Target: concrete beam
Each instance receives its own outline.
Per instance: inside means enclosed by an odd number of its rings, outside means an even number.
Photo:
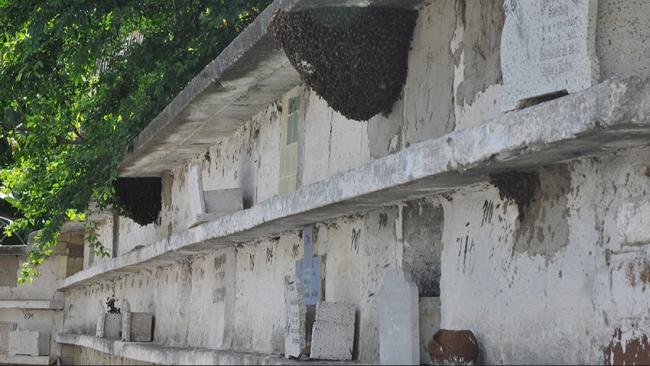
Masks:
[[[24,256],[28,251],[30,247],[26,245],[18,245],[14,246],[4,245],[6,246],[0,245],[0,256]]]
[[[54,363],[50,356],[34,356],[18,355],[14,355],[0,354],[0,364],[28,365],[50,365]]]
[[[331,6],[383,6],[412,8],[421,0],[329,0],[325,1],[307,0],[276,0],[214,60],[203,69],[174,99],[133,141],[126,156],[119,166],[120,177],[131,177],[161,176],[162,172],[178,165],[184,160],[202,152],[221,138],[232,134],[247,120],[302,82],[298,74],[293,68],[282,50],[266,30],[276,10],[292,11]]]
[[[73,345],[88,348],[115,356],[143,362],[148,362],[156,364],[183,364],[206,365],[226,365],[230,364],[253,365],[302,365],[313,364],[313,362],[301,362],[293,360],[288,360],[278,355],[274,355],[217,350],[201,348],[187,348],[162,346],[151,343],[137,343],[108,340],[88,335],[60,333],[56,335],[55,341],[60,344]],[[331,362],[319,362],[319,364],[338,365],[343,363]]]
[[[402,201],[445,192],[479,182],[488,181],[490,174],[511,170],[524,170],[577,158],[606,154],[624,148],[650,144],[650,80],[631,79],[607,81],[587,90],[522,110],[509,113],[471,128],[453,132],[443,137],[416,144],[402,151],[302,188],[295,192],[274,197],[250,208],[174,234],[170,237],[99,264],[65,279],[59,290],[65,290],[115,276],[130,270],[153,267],[162,262],[265,236],[302,228],[306,225],[342,216],[361,213]]]
[[[48,300],[0,300],[0,309],[14,309],[37,310],[59,310],[63,309],[63,303],[58,301]]]

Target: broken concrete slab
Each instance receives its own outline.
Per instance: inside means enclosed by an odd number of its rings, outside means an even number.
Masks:
[[[316,319],[313,328],[312,337],[311,352],[310,357],[313,359],[346,361],[351,360],[353,355],[355,320],[355,308],[354,304],[327,302],[322,302],[317,305],[316,312]]]
[[[384,274],[384,282],[379,295],[379,352],[380,364],[387,365],[409,365],[420,364],[419,313],[418,288],[411,278],[410,274],[402,269],[387,269]]]
[[[29,330],[15,330],[10,332],[9,333],[9,341],[8,354],[14,356],[18,355],[37,356],[49,355],[50,343],[50,337],[49,333]]]
[[[501,45],[501,58],[504,86],[502,107],[505,112],[521,107],[523,103],[532,98],[541,97],[560,92],[574,93],[595,85],[599,79],[599,71],[596,53],[596,28],[598,0],[576,0],[572,1],[556,0],[545,1],[529,0],[507,0],[504,5],[506,16]]]

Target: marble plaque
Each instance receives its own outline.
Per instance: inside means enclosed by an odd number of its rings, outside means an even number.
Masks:
[[[599,76],[598,62],[595,50],[596,36],[597,0],[505,0],[504,5],[506,19],[502,34],[501,51],[501,62],[504,86],[503,95],[503,111],[509,111],[525,106],[525,102],[531,99],[561,92],[573,93],[587,88],[598,82]]]

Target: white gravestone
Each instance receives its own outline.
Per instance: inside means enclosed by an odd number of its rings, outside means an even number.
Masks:
[[[504,86],[503,97],[503,111],[518,109],[528,99],[564,91],[571,93],[586,89],[598,82],[599,76],[599,67],[595,49],[596,45],[597,0],[505,0],[504,5],[506,17],[501,44],[501,62]]]
[[[420,360],[419,351],[420,344],[419,333],[419,306],[418,289],[408,273],[402,269],[385,271],[383,285],[379,295],[379,338],[380,364],[401,365],[410,365],[419,364]]]
[[[352,360],[353,355],[355,320],[355,306],[352,304],[328,302],[321,302],[317,305],[316,312],[316,316],[312,334],[311,352],[310,356],[312,359],[333,360],[343,361]]]
[[[303,287],[301,283],[297,278],[287,276],[285,279],[285,299],[287,310],[285,341],[285,357],[288,358],[292,357],[296,358],[300,357],[301,353],[305,347],[306,332],[305,327],[305,321],[306,311],[303,299]]]
[[[137,312],[131,312],[130,319],[130,324],[129,333],[131,342],[151,342],[153,339],[153,315],[149,313]]]
[[[130,327],[131,329],[131,317],[130,304],[126,299],[122,299],[122,309],[121,307],[122,314],[122,331],[121,335],[122,341],[126,342],[130,342],[131,340]]]
[[[99,302],[97,312],[96,336],[98,338],[103,338],[104,334],[104,318],[105,310],[102,302],[100,300]]]

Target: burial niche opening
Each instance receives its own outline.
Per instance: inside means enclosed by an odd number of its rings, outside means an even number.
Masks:
[[[389,113],[393,105],[399,98],[406,79],[408,64],[408,54],[417,16],[417,11],[390,8],[330,7],[294,12],[278,12],[271,21],[269,28],[275,39],[280,43],[292,65],[298,72],[304,82],[308,85],[334,109],[349,119],[364,121],[379,113]]]
[[[130,218],[140,225],[146,225],[155,222],[158,218],[161,210],[162,202],[161,191],[162,193],[162,179],[157,177],[149,177],[145,178],[119,178],[113,183],[119,203],[121,213]]]

